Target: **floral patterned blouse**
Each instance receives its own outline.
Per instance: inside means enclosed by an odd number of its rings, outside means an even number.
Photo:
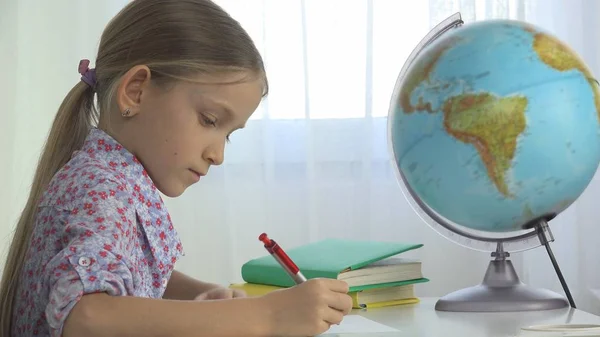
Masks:
[[[158,190],[137,158],[104,131],[94,128],[89,134],[82,149],[74,153],[71,159],[54,177],[40,200],[28,251],[23,269],[13,312],[13,337],[34,336],[60,336],[66,318],[79,299],[85,294],[103,292],[116,296],[128,296],[161,298],[176,262],[183,253],[181,244]]]

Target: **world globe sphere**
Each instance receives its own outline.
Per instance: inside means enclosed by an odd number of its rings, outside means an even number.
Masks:
[[[396,85],[390,106],[389,123],[389,139],[397,169],[401,176],[404,187],[420,205],[460,227],[486,232],[503,233],[522,230],[532,223],[541,219],[550,220],[570,206],[584,191],[593,177],[600,161],[600,89],[597,81],[585,63],[569,46],[548,32],[524,22],[509,20],[490,20],[467,24],[444,34],[422,49]]]

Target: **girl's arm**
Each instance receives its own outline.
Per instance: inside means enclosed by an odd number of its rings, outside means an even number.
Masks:
[[[105,294],[91,294],[85,296],[76,304],[65,322],[62,337],[98,337],[127,336],[132,337],[175,336],[179,337],[194,336],[268,336],[272,330],[270,326],[268,308],[257,298],[251,298],[217,301],[181,301],[141,298],[126,296],[112,296]]]
[[[327,330],[331,324],[339,324],[345,315],[351,311],[352,299],[347,295],[348,285],[342,281],[330,279],[313,279],[291,288],[273,292],[262,297],[207,301],[183,301],[142,298],[126,296],[112,296],[102,293],[84,295],[75,305],[67,317],[62,330],[62,337],[118,337],[122,336],[135,337],[163,337],[212,336],[216,337],[243,336],[298,336],[317,335]]]
[[[177,271],[173,271],[168,283],[163,297],[164,299],[181,300],[192,300],[201,294],[216,288],[220,288],[219,285],[210,283],[202,282]]]

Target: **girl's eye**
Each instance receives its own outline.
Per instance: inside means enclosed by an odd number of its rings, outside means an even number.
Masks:
[[[216,121],[211,119],[205,115],[203,114],[202,113],[201,117],[203,124],[211,126],[216,126]]]
[[[212,119],[208,116],[204,114],[200,114],[201,123],[207,126],[216,127],[217,120],[214,120]],[[229,133],[226,137],[227,144],[228,143],[230,143],[230,135]]]

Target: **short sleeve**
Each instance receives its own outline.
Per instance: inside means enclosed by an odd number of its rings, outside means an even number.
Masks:
[[[45,285],[49,288],[49,297],[45,312],[52,336],[61,336],[65,319],[78,301],[86,294],[103,292],[113,296],[122,296],[131,295],[139,282],[136,263],[132,256],[136,238],[136,214],[134,208],[127,204],[127,199],[114,194],[91,191],[87,195],[70,208],[62,210],[59,227],[63,231],[62,242],[55,242],[61,249],[43,269]]]

